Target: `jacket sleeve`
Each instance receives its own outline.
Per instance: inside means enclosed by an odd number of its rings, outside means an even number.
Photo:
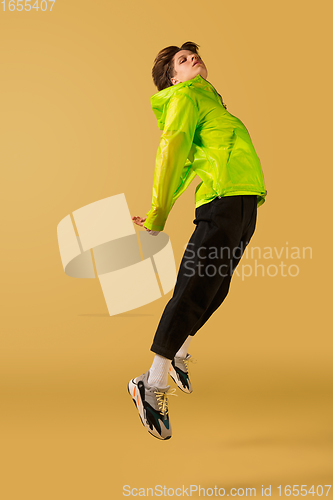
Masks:
[[[175,202],[179,197],[187,188],[191,183],[193,181],[197,174],[196,173],[192,168],[192,162],[188,159],[187,158],[184,168],[183,168],[181,176],[179,185],[174,194],[172,200],[171,208],[172,208]]]
[[[179,92],[170,99],[166,112],[165,123],[159,146],[157,152],[155,164],[152,199],[152,207],[147,216],[144,226],[149,229],[161,232],[164,228],[166,220],[173,205],[176,200],[185,190],[196,175],[191,168],[191,164],[187,159],[191,149],[196,128],[198,121],[198,111],[197,107],[191,98],[185,93]]]

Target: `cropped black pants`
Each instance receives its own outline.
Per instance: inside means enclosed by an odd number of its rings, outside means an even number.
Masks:
[[[233,196],[218,197],[206,204],[202,205],[196,209],[194,223],[196,227],[188,243],[181,262],[172,298],[168,302],[162,315],[153,340],[151,351],[172,360],[176,353],[189,335],[193,336],[198,331],[221,304],[228,294],[231,278],[234,270],[238,264],[255,230],[257,217],[257,195],[237,195]]]

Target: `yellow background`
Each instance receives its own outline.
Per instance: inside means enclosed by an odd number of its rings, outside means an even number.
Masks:
[[[10,12],[6,0],[6,12],[0,4],[1,138],[1,335],[0,368],[1,404],[1,498],[5,500],[93,500],[121,499],[123,486],[140,487],[198,485],[205,487],[255,487],[261,497],[261,486],[272,486],[272,498],[278,498],[277,485],[332,485],[332,324],[331,320],[332,174],[331,27],[330,2],[279,1],[191,2],[56,0],[52,11]],[[250,245],[260,247],[312,247],[312,258],[260,260],[261,265],[298,264],[298,277],[267,276],[233,277],[228,298],[191,343],[190,353],[199,361],[192,368],[193,394],[169,398],[173,438],[165,443],[151,437],[144,429],[127,392],[127,381],[149,369],[153,356],[149,348],[161,314],[172,292],[147,306],[110,318],[98,280],[69,278],[63,271],[57,241],[57,223],[74,210],[109,196],[124,192],[132,215],[144,216],[150,208],[155,157],[160,135],[149,98],[157,91],[150,74],[157,52],[168,45],[180,45],[189,40],[198,43],[209,73],[207,78],[223,97],[229,112],[241,119],[248,129],[263,167],[268,194],[266,203],[258,209],[257,228]],[[194,228],[194,182],[173,207],[164,230],[170,235],[178,268],[186,244]]]

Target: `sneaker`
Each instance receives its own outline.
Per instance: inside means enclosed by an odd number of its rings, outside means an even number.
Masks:
[[[149,370],[146,373],[130,381],[128,385],[128,391],[132,398],[138,411],[142,423],[146,428],[150,434],[159,439],[166,440],[171,438],[172,432],[168,412],[168,401],[167,397],[170,395],[177,395],[175,394],[176,389],[170,389],[170,385],[163,389],[148,385]]]
[[[190,393],[193,391],[191,383],[189,377],[189,371],[188,367],[189,361],[194,362],[190,354],[187,354],[185,358],[181,357],[175,357],[172,361],[169,371],[170,376],[181,390],[186,393]]]

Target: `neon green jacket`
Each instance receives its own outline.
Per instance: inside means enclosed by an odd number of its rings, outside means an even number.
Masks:
[[[163,130],[156,157],[153,186],[152,207],[143,226],[154,231],[162,231],[170,211],[178,197],[183,193],[198,174],[202,181],[197,187],[195,193],[195,206],[198,207],[211,201],[218,196],[226,196],[252,194],[257,194],[257,208],[264,203],[267,192],[265,188],[263,174],[259,160],[246,127],[241,121],[226,110],[219,95],[213,86],[199,74],[195,78],[164,89],[151,96],[151,107],[156,116],[159,129]]]

